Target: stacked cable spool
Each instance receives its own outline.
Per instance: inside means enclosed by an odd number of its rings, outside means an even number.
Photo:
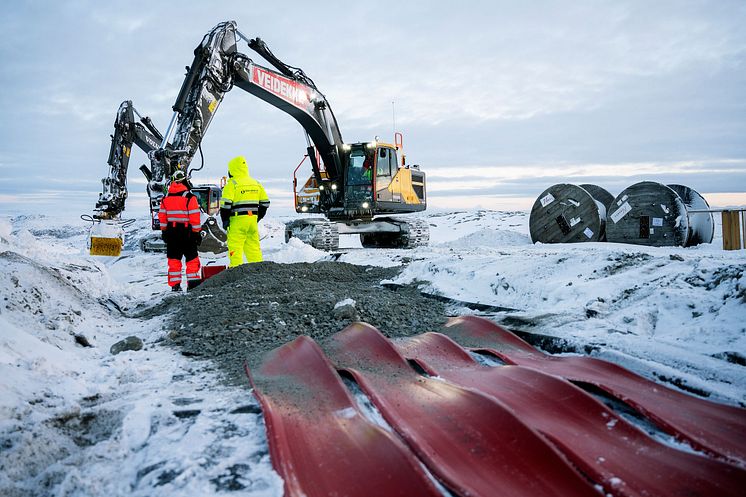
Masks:
[[[605,229],[607,213],[614,199],[611,194],[599,186],[591,185],[556,184],[545,190],[537,199],[532,208],[529,221],[529,226],[531,238],[534,243],[565,243],[602,241],[606,239]]]
[[[714,235],[714,220],[711,213],[689,211],[709,209],[708,203],[697,191],[682,185],[666,185],[655,182],[645,181],[630,186],[620,193],[614,200],[607,216],[606,235],[609,242],[626,243],[653,246],[678,246],[687,247],[703,243],[710,243]]]

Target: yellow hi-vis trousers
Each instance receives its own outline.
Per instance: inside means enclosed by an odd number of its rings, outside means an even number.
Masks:
[[[227,232],[227,244],[230,262],[228,267],[234,267],[244,263],[244,254],[248,263],[259,262],[263,261],[260,245],[256,215],[240,215],[238,216],[231,216],[229,226]]]

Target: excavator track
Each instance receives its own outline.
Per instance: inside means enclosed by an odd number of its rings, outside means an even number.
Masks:
[[[405,224],[406,241],[403,248],[413,248],[427,245],[429,241],[429,225],[427,221],[423,219],[416,219],[414,220],[407,220]]]
[[[418,219],[407,220],[390,218],[386,218],[379,221],[399,226],[400,232],[379,232],[361,233],[360,238],[362,246],[366,248],[394,248],[409,249],[427,245],[429,241],[429,226],[426,220]]]
[[[337,250],[339,247],[339,228],[336,223],[319,219],[302,219],[286,223],[285,238],[286,243],[292,238],[296,238],[320,250],[329,251]]]

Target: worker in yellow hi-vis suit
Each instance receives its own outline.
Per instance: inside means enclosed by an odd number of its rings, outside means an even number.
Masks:
[[[239,156],[229,161],[228,166],[229,178],[223,190],[220,206],[221,217],[224,229],[227,229],[227,243],[231,268],[244,263],[244,254],[248,263],[262,261],[262,256],[257,223],[264,217],[269,206],[270,202],[263,186],[249,175],[248,167],[245,157]]]

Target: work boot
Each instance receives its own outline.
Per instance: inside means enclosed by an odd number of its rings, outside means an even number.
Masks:
[[[172,285],[171,290],[173,292],[179,292],[181,291],[181,287],[180,284],[177,284],[173,286]]]
[[[202,280],[191,280],[193,281],[188,281],[187,286],[187,291],[194,289],[202,283]]]

